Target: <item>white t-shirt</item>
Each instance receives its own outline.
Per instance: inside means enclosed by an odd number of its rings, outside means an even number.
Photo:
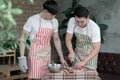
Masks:
[[[30,38],[33,39],[35,38],[35,36],[39,29],[39,27],[46,28],[53,29],[53,32],[58,32],[58,20],[55,18],[51,20],[46,20],[42,18],[41,18],[39,14],[35,14],[37,15],[32,15],[34,16],[29,17],[23,28],[25,30],[29,32],[30,32]]]
[[[87,35],[91,38],[92,42],[97,42],[101,41],[100,33],[100,29],[96,23],[90,19],[89,22],[86,27],[82,28],[77,25],[76,26],[75,18],[73,17],[71,18],[70,19],[68,23],[67,33],[69,33],[73,34],[74,32],[82,34]]]

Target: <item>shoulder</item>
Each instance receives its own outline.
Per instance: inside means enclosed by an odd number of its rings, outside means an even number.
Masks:
[[[91,32],[92,30],[92,33],[93,35],[101,33],[100,32],[100,27],[96,24],[98,23],[96,23],[92,20],[90,20],[89,28],[88,28]]]
[[[90,18],[90,25],[98,27],[97,23],[96,23],[92,20]]]
[[[97,26],[97,22],[96,24],[93,20],[90,19],[90,20],[89,24],[92,29],[100,29],[98,25]]]
[[[73,17],[72,17],[68,20],[71,21],[75,22],[75,18]]]
[[[56,23],[58,23],[58,22],[57,18],[53,18],[52,21]]]
[[[68,22],[68,25],[74,24],[72,25],[76,24],[75,19],[74,17],[71,17]]]
[[[74,31],[75,24],[76,24],[74,16],[73,18],[72,16],[69,20],[67,30],[68,33],[73,33]]]
[[[35,14],[35,15],[29,17],[28,19],[33,21],[39,18],[39,14]]]

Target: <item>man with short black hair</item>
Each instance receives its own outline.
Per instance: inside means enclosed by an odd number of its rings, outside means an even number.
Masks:
[[[28,70],[28,74],[30,79],[35,80],[39,80],[44,77],[47,72],[48,72],[47,66],[50,62],[51,64],[51,49],[50,40],[52,36],[57,51],[60,58],[60,62],[65,66],[67,66],[67,64],[63,56],[63,54],[61,48],[61,43],[58,34],[58,21],[55,17],[56,13],[58,12],[58,8],[57,3],[53,0],[47,0],[43,5],[43,11],[38,14],[34,15],[30,17],[29,18],[25,24],[23,28],[23,29],[20,41],[20,57],[18,57],[19,61],[20,70],[24,73],[26,73],[27,68]],[[31,40],[29,53],[28,56],[28,66],[27,64],[26,57],[24,55],[25,48],[25,44],[27,37],[24,35],[29,35],[30,40]]]
[[[71,62],[73,63],[74,67],[79,67],[77,68],[84,67],[87,69],[95,69],[96,71],[97,65],[97,60],[100,47],[101,44],[100,29],[96,23],[89,18],[89,12],[87,8],[82,6],[83,5],[79,5],[75,10],[74,13],[74,17],[70,18],[69,23],[68,21],[68,25],[66,37],[66,43],[69,53],[68,57]],[[73,51],[72,44],[71,40],[73,36],[73,34],[75,34],[76,40],[76,47],[75,52]]]

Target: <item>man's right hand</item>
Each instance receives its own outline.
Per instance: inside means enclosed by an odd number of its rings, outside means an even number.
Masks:
[[[24,56],[20,57],[18,57],[19,64],[20,70],[24,73],[26,73],[27,69],[28,69],[26,57]]]

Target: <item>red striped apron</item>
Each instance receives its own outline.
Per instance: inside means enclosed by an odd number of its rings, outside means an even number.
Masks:
[[[50,57],[51,53],[51,50],[50,41],[53,31],[53,29],[51,29],[39,27],[38,33],[36,35],[35,40],[34,38],[35,42],[31,43],[30,48],[29,54],[28,57],[28,69],[29,67],[28,72],[29,78],[37,79],[38,77],[38,79],[44,77],[44,75],[48,72],[47,65],[47,64],[51,62],[51,55]]]

